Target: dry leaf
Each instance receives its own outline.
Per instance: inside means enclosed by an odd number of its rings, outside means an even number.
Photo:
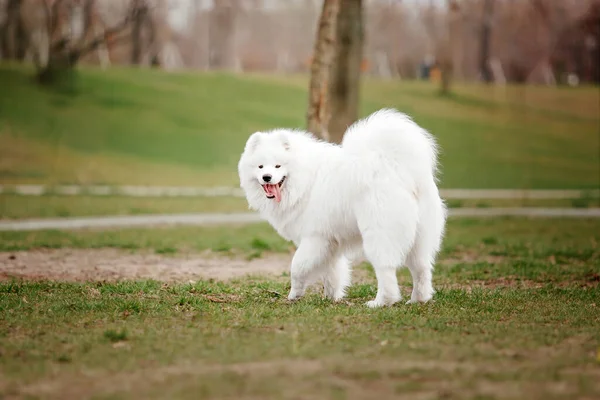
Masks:
[[[204,295],[204,297],[208,300],[212,302],[219,303],[223,303],[227,302],[227,300],[219,298],[215,296],[208,295]]]
[[[127,342],[123,341],[121,341],[113,343],[112,347],[115,348],[129,348],[130,346]]]

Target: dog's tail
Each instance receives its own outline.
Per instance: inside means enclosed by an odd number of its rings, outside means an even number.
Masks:
[[[375,154],[403,167],[410,171],[417,181],[423,182],[427,176],[432,176],[436,180],[438,164],[438,150],[436,142],[433,136],[414,122],[410,117],[393,109],[382,109],[359,121],[349,127],[342,142],[342,148],[350,153],[359,156],[367,156]]]

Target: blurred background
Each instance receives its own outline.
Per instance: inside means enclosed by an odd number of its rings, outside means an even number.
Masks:
[[[153,65],[167,71],[186,70],[225,70],[238,72],[307,73],[310,65],[316,28],[322,5],[321,0],[2,0],[0,4],[2,41],[1,54],[3,60],[31,61],[49,58],[48,45],[63,39],[69,41],[68,46],[103,35],[109,35],[103,44],[81,56],[80,63],[88,65]],[[370,76],[401,79],[435,79],[440,59],[449,56],[453,63],[453,73],[456,79],[473,82],[484,80],[500,83],[577,84],[600,82],[600,47],[598,40],[600,4],[593,0],[364,0],[364,73]]]
[[[310,92],[320,66],[327,65],[327,48],[318,49],[323,19],[324,1],[315,0],[0,0],[0,218],[197,211],[230,211],[246,209],[237,187],[237,160],[250,133],[280,126],[306,128],[310,123],[313,100],[328,91],[331,104],[320,135],[338,142],[345,128],[357,118],[383,107],[395,107],[407,113],[436,136],[441,146],[441,185],[453,207],[527,206],[531,205],[589,207],[596,205],[600,176],[600,0],[341,0],[335,39],[329,49],[332,79],[320,82],[330,90]],[[516,189],[510,197],[472,192],[459,194],[449,189]],[[526,191],[538,189],[564,191],[535,197]]]

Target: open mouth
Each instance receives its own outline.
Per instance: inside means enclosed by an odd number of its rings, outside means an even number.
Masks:
[[[286,178],[286,176],[285,176],[276,184],[263,184],[262,187],[266,194],[266,197],[270,199],[274,199],[278,202],[282,201],[281,200],[281,188]]]

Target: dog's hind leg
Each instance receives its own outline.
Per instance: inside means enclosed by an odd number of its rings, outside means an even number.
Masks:
[[[431,232],[419,230],[415,242],[407,258],[407,267],[409,268],[412,278],[413,288],[411,298],[407,303],[427,302],[433,297],[434,291],[432,284],[433,263],[436,251],[432,247],[431,238],[426,235],[431,235]],[[420,224],[420,228],[426,229],[428,228]]]
[[[337,253],[337,246],[325,239],[320,237],[307,237],[301,241],[293,257],[291,267],[291,289],[287,299],[294,300],[303,296],[307,287],[318,280],[322,274],[324,267],[329,265],[333,262],[335,254]]]
[[[433,297],[434,291],[432,284],[432,276],[433,266],[428,257],[421,253],[419,250],[413,249],[407,260],[407,265],[411,273],[413,284],[413,288],[411,298],[406,304],[421,302],[427,302]]]
[[[350,286],[351,280],[351,271],[350,264],[347,258],[342,254],[334,258],[332,263],[326,267],[323,278],[324,288],[324,295],[329,298],[335,301],[341,300],[346,295],[346,288]]]
[[[446,208],[442,201],[437,194],[437,190],[431,190],[424,193],[424,197],[420,201],[420,208],[421,214],[415,242],[407,258],[407,265],[411,273],[413,284],[413,289],[411,298],[408,303],[427,302],[432,298],[434,291],[432,284],[432,278],[433,266],[437,253],[439,250],[444,232],[446,216]]]
[[[416,201],[411,194],[400,191],[393,196],[382,198],[373,198],[357,211],[357,219],[363,240],[363,247],[366,256],[373,266],[376,274],[378,287],[376,298],[366,303],[371,308],[395,304],[401,299],[401,295],[396,276],[396,270],[403,265],[414,243],[418,220],[418,209]],[[393,210],[384,214],[383,210]],[[398,209],[403,213],[393,212]],[[372,206],[377,203],[377,207]]]

